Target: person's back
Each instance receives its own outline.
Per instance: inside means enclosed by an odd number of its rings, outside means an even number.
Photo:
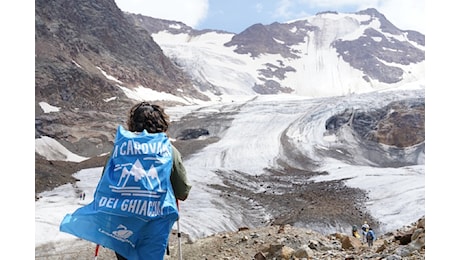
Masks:
[[[169,126],[169,118],[161,107],[146,102],[142,102],[131,108],[127,124],[130,131],[139,132],[146,130],[150,133],[166,133]],[[171,144],[173,161],[171,170],[170,181],[176,200],[186,200],[190,191],[191,187],[188,182],[185,168],[183,165],[180,152]],[[157,237],[156,241],[158,241],[157,252],[153,249],[148,250],[151,256],[143,255],[147,259],[152,259],[152,257],[164,256],[167,246],[169,235],[171,231],[173,222],[166,222],[163,224],[167,226],[168,233],[162,238]],[[145,247],[151,247],[157,242],[151,241]],[[117,259],[122,260],[126,259],[116,252]],[[155,237],[155,234],[146,234],[147,238]]]
[[[352,227],[352,236],[357,237],[355,238],[359,238],[360,237],[358,231],[358,226],[354,225]]]
[[[368,231],[370,227],[367,222],[368,221],[364,221],[364,223],[361,228],[362,229],[363,241],[364,242],[366,242],[366,236]]]
[[[60,230],[111,249],[115,251],[117,259],[140,259],[159,260],[164,258],[170,233],[173,225],[178,219],[178,212],[177,201],[186,199],[191,188],[189,184],[179,151],[171,144],[166,132],[169,125],[169,118],[161,107],[145,102],[141,102],[131,108],[127,122],[128,128],[118,127],[113,150],[103,170],[103,174],[94,194],[94,201],[87,205],[66,216],[60,226]]]
[[[375,234],[373,230],[371,229],[373,228],[369,228],[369,229],[366,235],[366,239],[369,247],[373,246],[373,243],[375,239]]]

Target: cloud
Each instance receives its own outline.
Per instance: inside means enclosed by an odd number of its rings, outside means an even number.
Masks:
[[[416,0],[406,0],[402,1],[398,0],[343,0],[339,1],[335,0],[282,0],[276,1],[272,0],[254,3],[250,2],[246,4],[239,4],[238,9],[238,15],[224,13],[234,11],[233,6],[226,3],[217,1],[213,2],[213,10],[210,9],[210,0],[170,0],[166,1],[160,0],[114,0],[121,10],[125,10],[132,13],[139,13],[148,16],[162,19],[180,21],[193,28],[199,28],[205,20],[209,20],[207,26],[212,25],[208,29],[227,29],[233,26],[233,28],[239,24],[244,23],[246,27],[252,25],[253,20],[251,16],[257,15],[264,21],[268,23],[265,18],[271,17],[272,22],[277,21],[282,22],[309,17],[321,11],[335,11],[343,13],[351,13],[363,10],[369,8],[374,8],[383,14],[392,23],[401,30],[415,30],[425,34],[425,5],[424,1]],[[211,19],[211,16],[234,16],[227,19]],[[233,23],[233,25],[225,24],[214,24],[217,22],[221,22],[226,21]],[[210,10],[214,14],[207,14]],[[235,29],[236,32],[241,29]],[[230,20],[234,18],[238,20]]]
[[[414,30],[425,34],[425,6],[424,1],[413,1],[388,0],[380,3],[376,10],[378,10],[385,15],[385,17],[397,27],[402,30]]]
[[[164,0],[115,0],[118,7],[122,10],[129,10],[129,12],[162,19],[173,20],[182,22],[191,27],[196,27],[202,20],[206,18],[209,6],[208,0],[189,0],[185,1],[179,0],[168,0],[166,4]]]
[[[283,0],[284,4],[286,4],[286,2],[295,3],[302,5],[306,8],[315,9],[336,11],[343,12],[347,12],[346,9],[350,12],[354,12],[370,8],[374,8],[386,16],[386,18],[397,27],[402,30],[415,30],[425,34],[425,2],[418,0],[406,0],[402,1],[398,0],[387,0],[383,1],[379,0],[343,0],[339,1],[333,0]],[[302,8],[297,8],[298,10],[302,10]]]

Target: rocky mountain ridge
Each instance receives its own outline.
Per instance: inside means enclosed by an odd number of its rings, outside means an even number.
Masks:
[[[236,71],[233,79],[255,94],[270,94],[291,93],[305,95],[325,96],[356,93],[401,85],[419,80],[424,77],[418,72],[423,69],[425,54],[424,50],[425,38],[423,34],[410,30],[404,31],[397,28],[375,9],[370,8],[354,13],[321,12],[312,17],[284,23],[275,22],[267,25],[255,24],[238,34],[234,34],[222,31],[196,30],[180,22],[163,20],[135,14],[126,13],[127,18],[137,25],[148,31],[169,57],[186,71],[202,91],[207,90],[217,95],[228,92],[225,82],[220,84],[216,78],[212,78],[208,71],[216,70],[213,66]],[[330,74],[339,75],[340,81],[330,80]],[[238,64],[245,64],[239,73]],[[201,60],[201,56],[208,56],[209,60]],[[326,85],[325,89],[320,89],[316,85]],[[228,61],[220,65],[218,59]],[[201,62],[209,62],[211,66],[205,66]],[[212,56],[221,56],[213,62]],[[207,48],[217,48],[215,53]],[[329,77],[321,76],[325,72]],[[350,79],[346,78],[353,74]]]
[[[109,152],[115,127],[125,120],[126,111],[146,93],[165,93],[182,99],[184,101],[156,100],[161,104],[168,106],[199,100],[204,101],[209,100],[209,92],[217,98],[228,91],[207,73],[207,67],[190,67],[185,57],[179,53],[172,56],[171,50],[180,50],[179,46],[168,47],[159,42],[158,34],[185,35],[192,41],[215,33],[229,41],[223,41],[222,48],[233,49],[234,63],[242,56],[251,56],[255,61],[262,56],[277,55],[281,57],[264,63],[251,73],[247,66],[242,69],[249,74],[240,75],[238,71],[230,72],[225,67],[219,75],[235,75],[225,83],[230,86],[242,84],[245,92],[255,94],[277,94],[301,92],[308,93],[329,93],[337,90],[308,90],[313,86],[294,86],[290,75],[303,75],[294,84],[304,84],[313,77],[292,64],[326,48],[337,49],[337,55],[355,69],[362,70],[363,76],[357,80],[373,86],[380,81],[387,85],[400,84],[412,73],[410,80],[417,80],[420,75],[414,75],[413,64],[424,64],[424,35],[414,31],[402,31],[393,26],[384,16],[373,8],[344,16],[335,12],[323,12],[310,19],[284,23],[275,22],[269,25],[256,24],[235,35],[224,31],[196,30],[178,21],[170,21],[121,12],[113,0],[93,2],[84,0],[73,1],[63,0],[36,1],[35,85],[35,137],[48,136],[58,141],[71,151],[82,156],[90,157]],[[330,38],[337,23],[354,29],[376,23],[380,24],[378,30],[368,26],[361,37],[351,40]],[[49,113],[42,107],[46,104],[54,106],[60,113]],[[209,57],[226,60],[211,53]],[[324,54],[317,54],[320,61]],[[345,93],[352,91],[344,89]]]
[[[194,88],[187,76],[164,55],[161,49],[143,29],[135,27],[127,21],[122,11],[118,8],[113,0],[91,1],[81,0],[73,1],[63,0],[43,1],[35,1],[35,137],[48,136],[57,140],[74,153],[84,156],[96,156],[110,151],[111,134],[118,123],[124,120],[125,113],[136,101],[126,93],[131,93],[140,86],[151,91],[163,92],[178,96],[207,100],[209,99]],[[60,113],[47,113],[42,104],[48,104],[58,109]]]
[[[120,102],[128,102],[129,100],[120,87],[131,88],[141,86],[179,96],[184,95],[208,100],[194,89],[186,75],[165,56],[160,48],[145,31],[129,23],[114,1],[107,0],[95,2],[82,0],[76,1],[56,0],[54,1],[35,1],[35,28],[36,36],[35,52],[36,76],[36,102],[45,101],[53,105],[67,109],[76,108],[87,110],[111,111],[118,106],[117,102],[107,102],[111,98],[115,98]]]

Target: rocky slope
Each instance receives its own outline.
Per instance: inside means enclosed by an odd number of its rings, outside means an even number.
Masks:
[[[318,260],[327,259],[331,260],[372,259],[385,259],[389,260],[404,259],[425,259],[425,218],[423,217],[415,223],[389,233],[380,235],[370,247],[359,238],[355,238],[349,234],[338,233],[323,235],[305,228],[298,228],[287,225],[274,225],[252,229],[242,227],[237,231],[220,233],[204,238],[192,241],[183,236],[179,237],[175,228],[171,234],[166,260],[173,259],[196,260],[232,260],[241,259],[256,260],[275,259],[279,260],[300,259]],[[95,252],[95,244],[81,240],[73,242],[51,244],[38,247],[35,252],[36,259],[93,259]],[[112,250],[101,247],[98,254],[98,260],[116,259]]]
[[[390,233],[380,235],[371,247],[359,239],[348,234],[338,233],[323,235],[308,229],[293,227],[289,225],[277,225],[253,229],[240,228],[238,232],[225,232],[195,241],[184,241],[180,249],[183,259],[254,259],[258,260],[273,259],[379,259],[425,259],[425,218],[423,217],[417,222]],[[173,233],[170,246],[170,255],[168,259],[176,259],[179,252],[177,235]]]
[[[119,121],[123,121],[127,110],[137,101],[128,96],[125,92],[141,86],[150,91],[156,91],[195,99],[208,100],[206,96],[198,92],[192,85],[188,76],[165,56],[161,48],[155,43],[147,32],[129,22],[113,0],[90,1],[84,0],[58,0],[46,1],[40,0],[35,2],[35,137],[48,136],[57,140],[73,152],[89,157],[98,155],[109,151],[108,139],[112,138],[111,133]],[[46,113],[42,106],[43,102],[59,109],[59,113]]]
[[[140,86],[162,92],[170,93],[179,96],[185,95],[191,97],[206,99],[206,97],[195,90],[182,70],[173,64],[163,53],[160,47],[154,42],[146,31],[139,28],[127,21],[122,12],[116,5],[114,1],[106,0],[96,2],[81,0],[71,1],[63,0],[35,1],[35,29],[36,101],[45,101],[56,106],[68,109],[77,107],[82,110],[112,111],[125,102],[129,102],[119,85],[129,89]],[[119,102],[106,102],[115,96]]]

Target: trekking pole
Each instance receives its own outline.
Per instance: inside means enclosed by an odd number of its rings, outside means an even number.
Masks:
[[[181,243],[181,238],[180,225],[179,223],[180,215],[177,220],[177,228],[178,244],[179,256],[179,260],[182,260],[182,256]],[[179,202],[176,198],[176,202],[178,210],[179,212]]]
[[[97,243],[95,250],[95,258],[93,259],[97,260],[97,258],[99,250],[100,245],[98,244]]]

